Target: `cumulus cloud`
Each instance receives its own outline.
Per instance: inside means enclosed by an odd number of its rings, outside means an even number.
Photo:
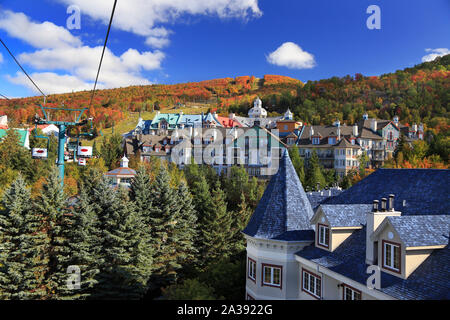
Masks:
[[[170,31],[160,25],[182,22],[185,15],[201,15],[216,16],[220,18],[232,18],[249,19],[255,17],[260,17],[262,13],[258,6],[258,0],[151,0],[128,0],[126,1],[119,1],[116,8],[113,27],[125,31],[131,32],[146,38],[145,43],[151,47],[160,48],[169,45],[168,38]],[[87,15],[94,19],[107,24],[109,21],[112,5],[111,1],[105,0],[56,0],[67,5],[76,5],[80,7],[82,13]]]
[[[95,80],[99,61],[102,52],[103,46],[91,47],[84,45],[80,39],[74,37],[64,28],[47,22],[41,23],[31,22],[29,18],[23,14],[10,11],[0,17],[0,27],[7,31],[9,35],[23,40],[39,49],[33,52],[18,54],[18,59],[22,63],[42,71],[34,73],[32,77],[39,85],[44,92],[49,94],[91,89]],[[99,88],[111,88],[135,85],[143,85],[152,84],[140,74],[146,70],[153,70],[161,68],[161,64],[165,57],[164,53],[158,50],[142,52],[130,48],[118,57],[112,51],[106,48],[99,80]],[[10,82],[27,86],[37,92],[35,87],[22,75],[8,76]],[[156,36],[168,34],[162,28],[153,32]],[[17,31],[10,23],[16,23]],[[49,40],[49,36],[54,37]]]
[[[50,22],[37,23],[32,21],[23,13],[18,13],[7,10],[0,12],[0,28],[6,31],[9,36],[20,39],[36,48],[57,48],[79,46],[83,43],[79,38],[74,36],[67,30]]]
[[[433,49],[429,48],[424,50],[427,52],[429,52],[430,53],[422,57],[422,62],[428,62],[432,61],[438,57],[450,54],[450,50],[447,48],[439,48]]]
[[[18,56],[20,61],[39,70],[52,71],[61,71],[70,73],[74,78],[60,78],[46,74],[43,80],[50,84],[52,80],[55,80],[55,88],[60,88],[60,82],[66,79],[70,80],[70,85],[74,85],[76,88],[85,87],[75,80],[87,83],[95,81],[99,59],[102,51],[102,46],[94,47],[83,46],[74,48],[43,49],[32,53],[24,53]],[[161,51],[139,53],[141,52],[130,48],[120,56],[116,56],[112,51],[106,49],[99,80],[104,88],[109,88],[122,87],[132,85],[143,85],[152,84],[140,75],[143,70],[152,70],[160,68],[165,55]],[[48,86],[47,92],[56,93],[52,88],[52,86]]]
[[[73,91],[91,90],[94,84],[87,83],[81,79],[75,76],[69,75],[59,75],[55,73],[49,72],[44,72],[42,73],[32,73],[31,77],[38,83],[42,90],[48,94],[65,93]],[[24,86],[36,92],[36,89],[26,76],[22,73],[18,72],[14,77],[8,75],[7,77],[9,81],[15,84]]]
[[[272,64],[279,66],[282,66],[293,69],[308,69],[312,68],[316,65],[315,60],[313,55],[305,51],[299,46],[292,42],[285,42],[277,49],[271,53],[267,57],[267,61]]]

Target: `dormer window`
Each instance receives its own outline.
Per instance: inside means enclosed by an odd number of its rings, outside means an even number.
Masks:
[[[383,257],[382,266],[386,269],[394,272],[401,273],[400,269],[401,263],[400,264],[401,252],[401,246],[400,244],[383,240],[382,245],[383,243],[383,248],[382,246],[383,251],[382,255]]]
[[[336,137],[329,137],[328,140],[328,144],[332,145],[336,144]]]
[[[315,145],[319,145],[320,143],[320,138],[318,137],[313,137],[312,140],[312,144]]]
[[[329,227],[325,225],[319,224],[318,225],[318,237],[317,242],[318,240],[318,245],[323,246],[321,247],[329,248],[329,241],[330,237],[329,232]]]

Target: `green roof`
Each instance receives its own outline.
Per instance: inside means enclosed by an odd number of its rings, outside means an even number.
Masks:
[[[178,122],[180,119],[180,114],[163,113],[159,113],[161,114],[156,115],[153,120],[151,126],[153,128],[157,128],[158,125],[160,121],[164,119],[165,120],[168,122],[169,126],[169,128],[174,128],[177,126]]]
[[[24,147],[26,140],[26,139],[28,132],[26,129],[13,129],[19,134],[20,144],[23,148]],[[0,139],[2,139],[7,135],[7,131],[9,130],[1,129],[0,130]]]

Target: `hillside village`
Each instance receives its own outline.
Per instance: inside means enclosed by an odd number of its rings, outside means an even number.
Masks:
[[[448,270],[440,266],[448,264],[448,242],[449,222],[445,201],[448,197],[448,165],[444,142],[447,127],[431,128],[424,123],[404,123],[400,115],[380,118],[369,111],[350,121],[337,117],[318,124],[303,120],[288,106],[280,112],[270,112],[274,106],[255,95],[246,111],[231,107],[227,116],[223,111],[190,104],[188,112],[178,103],[170,110],[139,111],[130,125],[97,130],[94,117],[85,118],[72,128],[66,118],[45,118],[38,113],[29,124],[20,124],[6,114],[0,117],[0,190],[2,194],[0,227],[0,238],[5,240],[3,278],[0,282],[0,296],[7,299],[93,299],[245,299],[249,300],[298,299],[366,300],[377,299],[448,299]],[[72,264],[81,265],[82,281],[80,291],[74,292],[65,287],[65,270]],[[5,248],[18,245],[25,233],[30,254],[13,267],[14,254]],[[377,266],[382,280],[373,288],[366,283],[369,266]],[[25,287],[10,277],[17,270],[23,270],[29,282]],[[116,261],[114,250],[128,250],[137,250],[124,253]],[[122,277],[119,268],[128,268],[132,274]],[[14,220],[17,214],[25,216],[24,220]],[[79,247],[85,248],[82,255],[76,253]]]

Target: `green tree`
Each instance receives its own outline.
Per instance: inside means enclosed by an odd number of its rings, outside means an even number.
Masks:
[[[293,147],[289,149],[289,155],[291,159],[293,165],[302,184],[305,185],[305,170],[304,161],[302,157],[300,156],[298,148],[295,144]]]
[[[55,165],[52,169],[43,186],[40,194],[34,203],[34,210],[41,216],[44,226],[46,232],[47,242],[44,254],[48,257],[48,266],[45,280],[48,293],[50,299],[58,299],[71,294],[71,290],[67,286],[67,278],[68,280],[67,270],[70,254],[70,250],[65,232],[69,227],[69,222],[67,216],[67,199],[62,186],[59,171]]]
[[[149,245],[148,234],[141,218],[137,213],[133,202],[128,199],[127,192],[122,189],[116,190],[112,189],[107,180],[103,178],[98,187],[94,190],[98,203],[97,207],[102,240],[100,256],[102,260],[99,273],[97,277],[98,283],[95,288],[94,298],[103,299],[139,299],[145,294],[152,267],[152,251]]]
[[[69,249],[70,250],[69,265],[80,267],[80,288],[73,290],[71,294],[65,297],[71,299],[87,299],[92,295],[94,286],[98,283],[97,276],[100,271],[99,269],[102,262],[100,255],[101,249],[101,232],[97,215],[91,203],[86,190],[82,189],[77,202],[72,210],[69,220],[70,224],[66,231]]]
[[[166,300],[216,300],[216,296],[214,294],[214,289],[207,285],[201,282],[197,279],[187,279],[181,284],[175,284],[163,290],[163,294]]]
[[[211,195],[210,200],[211,205],[202,213],[204,214],[199,220],[200,233],[201,233],[200,255],[202,256],[204,264],[207,265],[212,261],[230,256],[232,252],[233,243],[232,242],[233,237],[232,226],[233,223],[231,214],[227,210],[224,193],[221,189],[218,181]]]
[[[197,265],[196,256],[198,251],[195,246],[195,241],[196,241],[198,232],[197,227],[197,214],[194,207],[192,195],[191,195],[185,182],[183,180],[180,184],[177,190],[177,202],[179,207],[178,216],[175,227],[178,241],[177,246],[178,258],[178,262],[188,273],[192,268],[191,266]]]
[[[180,206],[177,201],[178,199],[176,190],[170,186],[170,176],[165,166],[161,166],[160,170],[153,183],[151,189],[152,205],[150,213],[151,224],[152,226],[150,233],[151,233],[152,246],[154,251],[154,269],[151,281],[152,288],[159,287],[163,287],[173,283],[177,277],[177,271],[181,268],[180,261],[181,252],[177,252],[177,246],[181,240],[178,236],[182,236],[177,232],[177,221],[180,217]]]
[[[314,149],[311,156],[310,160],[309,161],[306,173],[306,178],[307,186],[316,190],[319,185],[319,189],[324,187],[326,186],[326,182],[325,178],[322,173],[321,167],[317,153]]]
[[[110,170],[116,167],[120,158],[123,156],[122,139],[120,134],[116,133],[108,137],[104,137],[102,142],[101,149],[101,156],[104,160],[106,165]]]
[[[30,196],[30,192],[27,188],[23,178],[20,174],[6,191],[2,199],[1,204],[3,208],[0,212],[0,239],[1,243],[0,258],[0,299],[40,299],[46,296],[46,292],[44,285],[44,266],[46,262],[41,260],[45,242],[41,227],[39,218],[32,209],[32,204]]]

